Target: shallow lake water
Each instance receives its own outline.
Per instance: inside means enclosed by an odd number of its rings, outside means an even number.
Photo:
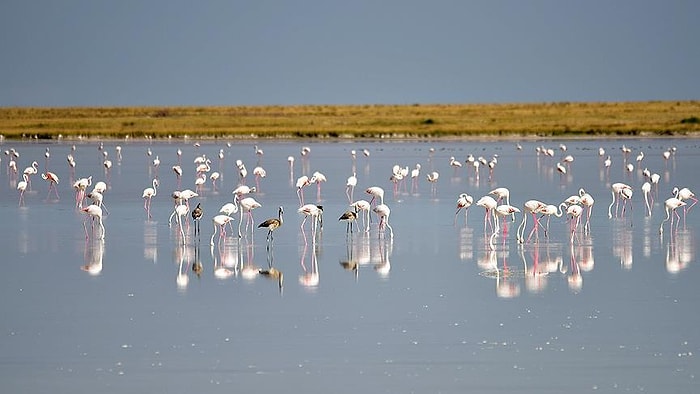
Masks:
[[[700,219],[694,206],[676,229],[658,230],[666,215],[664,204],[674,186],[697,189],[699,145],[692,139],[533,141],[507,141],[358,141],[337,143],[189,141],[158,142],[126,141],[42,143],[3,142],[0,166],[0,202],[3,273],[0,277],[0,388],[4,392],[270,392],[290,389],[305,393],[508,392],[698,392],[700,321],[696,251]],[[543,228],[526,243],[515,239],[521,213],[492,239],[484,221],[484,209],[475,205],[455,216],[457,195],[468,192],[476,200],[499,186],[510,189],[510,203],[521,209],[530,198],[557,205],[583,188],[595,198],[588,232],[583,218],[572,241],[566,216],[552,217],[546,237]],[[233,200],[232,190],[241,182],[236,159],[246,164],[246,185],[257,185],[253,170],[259,164],[267,173],[252,196],[263,206],[252,210],[255,226],[284,207],[284,221],[268,248],[265,229],[242,227],[243,237],[238,238],[239,213],[224,237],[214,233],[212,219],[222,205]],[[370,199],[366,187],[383,186],[393,234],[379,231],[377,215],[372,212],[370,230],[346,234],[346,224],[337,220],[348,207],[346,179],[355,172],[358,180],[353,199]],[[210,173],[221,173],[215,185],[208,178],[200,195],[189,202],[204,209],[200,236],[195,236],[193,223],[183,224],[184,243],[176,220],[169,226],[173,190],[195,189],[195,156],[210,158]],[[76,205],[73,181],[88,176],[105,183],[104,241]],[[312,218],[302,226],[296,178],[322,172],[328,181],[302,188],[305,202],[323,205],[323,226],[312,235]],[[20,204],[17,183],[32,160],[59,175],[58,198],[39,174],[33,176]],[[629,183],[635,191],[626,208],[608,218],[612,183]],[[648,214],[642,190],[644,168],[659,175]],[[159,180],[148,220],[142,194],[155,177]],[[394,164],[410,169],[408,177],[394,186],[390,180]],[[492,172],[483,164],[477,173],[467,159],[469,155],[489,161],[498,156]],[[283,273],[283,281],[258,273],[272,267]],[[574,158],[563,175],[556,168],[569,153]],[[416,164],[422,165],[417,185],[413,185],[409,174]],[[19,177],[7,168],[14,148]],[[184,173],[179,181],[171,167],[180,161]],[[430,184],[425,176],[438,170],[439,181]],[[536,153],[539,146],[553,150],[554,157]],[[68,166],[67,154],[74,156],[75,169]],[[114,163],[108,171],[103,164],[106,157]],[[607,169],[603,160],[609,155],[613,164]],[[462,166],[450,166],[452,155]],[[265,154],[255,154],[255,143]],[[673,147],[668,160],[662,154]]]

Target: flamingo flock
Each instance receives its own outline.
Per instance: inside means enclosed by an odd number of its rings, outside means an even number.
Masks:
[[[367,234],[376,228],[376,238],[391,243],[395,235],[390,219],[393,210],[399,222],[396,232],[401,233],[404,215],[411,214],[404,203],[409,198],[420,198],[421,182],[429,187],[432,202],[445,198],[440,189],[458,186],[462,191],[449,199],[456,202],[452,219],[452,227],[470,227],[469,209],[484,209],[483,226],[485,250],[507,249],[511,237],[519,247],[551,239],[562,233],[571,245],[582,243],[595,230],[594,198],[591,184],[569,188],[574,178],[585,172],[568,148],[560,143],[558,154],[556,148],[537,146],[532,157],[545,174],[559,178],[559,184],[552,187],[555,192],[544,190],[534,199],[515,189],[498,185],[496,169],[505,161],[499,155],[485,156],[465,154],[461,160],[454,151],[449,151],[449,159],[442,162],[434,159],[438,151],[431,149],[426,157],[415,157],[412,164],[396,163],[386,168],[383,184],[371,171],[358,168],[358,161],[365,160],[369,170],[369,150],[350,150],[351,165],[346,174],[326,174],[319,169],[312,171],[312,150],[310,146],[302,146],[297,157],[289,154],[286,161],[289,168],[289,192],[284,198],[298,202],[296,210],[300,217],[299,231],[305,245],[319,243],[323,225],[324,205],[334,207],[342,200],[339,221],[345,222],[346,235]],[[265,209],[270,200],[267,194],[268,171],[262,165],[263,156],[268,165],[271,161],[256,144],[253,151],[256,162],[253,168],[254,186],[247,186],[248,170],[243,158],[235,160],[231,171],[226,167],[229,154],[224,148],[218,150],[218,172],[212,168],[212,160],[199,151],[203,146],[195,143],[196,158],[188,165],[182,161],[182,148],[168,155],[166,148],[148,146],[146,150],[148,177],[141,195],[146,222],[159,220],[153,204],[161,206],[169,194],[174,202],[167,224],[176,223],[179,242],[184,245],[188,241],[190,217],[194,224],[194,238],[202,233],[199,224],[210,211],[213,226],[209,244],[226,242],[229,233],[252,242],[256,228],[266,230],[267,249],[272,249],[275,234],[284,230],[284,206],[277,204],[277,216],[255,224],[254,212]],[[111,156],[106,145],[99,144],[100,164],[104,169],[105,180],[93,183],[94,175],[75,178],[76,170],[85,171],[88,167],[75,159],[79,156],[75,144],[66,156],[68,183],[59,181],[60,170],[50,170],[51,151],[45,150],[44,171],[39,171],[39,163],[33,160],[22,172],[17,171],[20,154],[16,149],[6,150],[6,172],[19,194],[19,206],[26,208],[34,176],[39,173],[48,186],[45,201],[60,202],[59,188],[71,184],[75,193],[75,209],[85,215],[83,225],[86,238],[104,239],[109,215],[105,202],[112,195],[109,187],[112,171],[123,162],[127,150],[118,145]],[[597,149],[601,178],[611,196],[607,216],[610,221],[631,221],[636,188],[642,192],[645,216],[652,219],[658,195],[662,176],[646,167],[651,154],[623,146],[619,158],[602,148]],[[663,200],[663,215],[658,221],[660,234],[677,232],[699,200],[688,186],[673,186],[670,197]],[[563,231],[551,232],[551,218],[566,218],[569,226]],[[662,152],[665,167],[672,165],[677,150],[670,148]],[[219,209],[204,210],[219,195],[230,195]],[[161,193],[161,185],[175,183],[177,190]],[[227,191],[225,182],[232,173],[237,184]],[[480,180],[480,168],[489,170],[488,180]],[[355,199],[355,187],[361,187],[364,199]],[[301,175],[295,178],[295,164],[301,161]],[[158,174],[161,165],[171,168],[173,172]],[[513,237],[510,228],[519,217],[520,221]],[[523,147],[519,143],[513,154],[523,155]],[[181,188],[191,178],[193,190]],[[316,196],[307,196],[307,188],[312,185]],[[394,193],[385,196],[384,186],[390,186]],[[616,180],[613,171],[618,165],[621,169]],[[237,235],[231,224],[238,220]],[[568,198],[550,197],[570,194]],[[642,177],[635,180],[635,171]],[[192,198],[197,204],[190,208]],[[372,217],[377,219],[372,227]]]

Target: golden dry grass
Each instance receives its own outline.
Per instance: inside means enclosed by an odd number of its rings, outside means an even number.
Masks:
[[[307,137],[340,138],[363,137],[367,138],[400,137],[404,138],[455,137],[469,138],[503,136],[575,137],[580,136],[650,136],[681,135],[696,136],[700,129],[700,101],[650,101],[646,102],[569,102],[547,103],[479,104],[354,105],[343,106],[321,105],[287,106],[186,107],[0,108],[0,133],[6,138],[82,138],[168,138],[196,137],[201,138],[290,138]]]

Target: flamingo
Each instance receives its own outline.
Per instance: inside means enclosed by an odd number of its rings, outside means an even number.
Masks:
[[[494,189],[490,191],[489,192],[488,194],[496,196],[496,202],[499,203],[503,200],[505,200],[506,205],[510,205],[509,197],[510,193],[509,189],[505,187],[500,187]],[[516,216],[512,215],[512,221],[514,221]]]
[[[587,211],[586,217],[586,221],[584,225],[584,232],[590,232],[590,219],[592,212],[592,207],[594,203],[593,197],[582,188],[580,188],[579,191],[580,202]]]
[[[390,208],[384,204],[379,204],[374,208],[374,212],[378,215],[380,219],[379,226],[379,236],[383,232],[386,227],[388,227],[390,231],[390,236],[393,240],[393,229],[389,223],[389,216],[391,212]]]
[[[622,198],[628,199],[631,198],[632,192],[632,187],[626,184],[618,182],[611,185],[612,202],[609,206],[608,213],[608,217],[612,218],[611,208],[616,203],[616,208],[615,215],[617,218],[617,214],[619,205],[619,199]],[[624,213],[624,202],[623,204],[623,215]]]
[[[354,208],[356,212],[362,211],[364,213],[362,217],[363,224],[365,227],[365,232],[369,232],[369,219],[371,204],[365,200],[358,200],[349,205]]]
[[[465,193],[461,193],[457,200],[457,208],[454,219],[453,224],[456,225],[457,216],[460,210],[464,209],[465,213],[465,227],[467,223],[467,218],[468,208],[472,205],[473,201],[473,197]]]
[[[353,201],[354,189],[357,184],[357,180],[356,173],[354,172],[352,173],[354,174],[347,178],[346,185],[346,195],[350,204]]]
[[[641,189],[644,194],[645,204],[647,212],[647,216],[651,216],[652,214],[653,200],[653,194],[651,194],[651,183],[647,181],[642,185]]]
[[[493,224],[491,218],[492,214],[493,216],[492,210],[496,208],[498,204],[497,201],[490,196],[482,196],[476,203],[476,205],[485,208],[484,227],[484,231],[486,234],[486,224],[489,223],[492,232],[494,232]]]
[[[100,206],[98,207],[103,208],[106,214],[110,214],[109,213],[105,206],[103,201],[104,197],[102,193],[98,191],[94,190],[87,194],[87,197],[91,199],[95,205]]]
[[[321,202],[321,184],[327,181],[326,176],[319,172],[317,171],[312,174],[311,180],[310,178],[309,183],[315,183],[317,186],[317,201]]]
[[[373,186],[366,189],[364,193],[371,195],[372,197],[370,201],[371,205],[376,199],[379,200],[379,204],[383,204],[384,192],[384,191],[381,187],[377,186]]]
[[[25,168],[23,172],[25,174],[28,176],[28,187],[31,191],[31,176],[37,174],[38,172],[38,164],[36,161],[32,161],[31,166]]]
[[[176,217],[176,221],[178,224],[182,239],[182,243],[184,246],[185,242],[185,236],[182,223],[183,218],[186,218],[189,211],[189,208],[184,204],[179,204],[175,209]],[[196,226],[195,229],[196,231]]]
[[[576,231],[580,221],[580,217],[583,211],[582,207],[578,205],[572,205],[567,208],[567,214],[570,215],[570,226],[571,236],[570,241],[572,244],[576,233]]]
[[[266,177],[266,171],[263,167],[259,166],[258,166],[253,169],[253,174],[255,177],[256,188],[259,190],[260,188],[260,179]]]
[[[49,182],[49,186],[47,196],[47,200],[49,196],[52,188],[53,188],[54,191],[57,199],[61,199],[60,198],[58,194],[57,187],[56,185],[60,182],[58,177],[55,173],[48,171],[47,171],[41,175],[43,179]]]
[[[244,213],[248,213],[248,219],[246,222],[246,231],[247,233],[249,224],[252,226],[253,221],[252,210],[263,206],[252,197],[246,197],[240,201],[240,220],[239,222],[238,235],[240,239],[242,237],[241,228]]]
[[[693,203],[688,206],[684,206],[684,224],[685,222],[685,218],[687,213],[698,201],[693,192],[689,189],[685,187],[683,188],[674,187],[672,194],[678,199],[682,201],[687,200],[691,200]]]
[[[215,171],[210,174],[209,179],[211,180],[212,184],[212,188],[215,193],[217,191],[217,187],[216,183],[219,179],[221,175],[218,171]]]
[[[304,238],[305,244],[308,244],[304,229],[304,225],[309,216],[313,217],[312,228],[312,238],[315,243],[315,237],[316,233],[317,223],[322,214],[322,209],[314,204],[306,204],[298,209],[298,213],[303,214],[304,218],[302,222],[300,227]]]
[[[494,215],[496,218],[496,227],[498,231],[500,225],[499,222],[507,216],[516,215],[514,214],[522,212],[516,207],[512,206],[508,204],[503,204],[497,206],[494,211]],[[507,234],[507,223],[503,223],[503,237],[505,243],[505,238]]]
[[[412,194],[416,192],[417,192],[418,186],[418,179],[420,175],[420,172],[421,166],[418,162],[415,167],[411,172],[411,181],[412,179],[411,192]]]
[[[431,192],[434,196],[436,193],[436,185],[439,178],[439,174],[436,170],[426,175],[427,180],[431,183]]]
[[[177,181],[177,187],[179,188],[181,185],[181,179],[183,172],[182,167],[179,165],[174,165],[173,167],[172,165],[172,170],[174,173],[176,177]]]
[[[234,194],[238,196],[239,198],[244,195],[257,192],[257,191],[256,187],[250,187],[246,185],[239,185],[239,186],[235,188],[232,192]]]
[[[686,203],[680,199],[675,197],[672,197],[665,200],[665,208],[667,216],[661,223],[659,230],[659,234],[663,234],[663,226],[666,221],[671,220],[670,226],[670,230],[673,230],[673,218],[672,214],[676,216],[677,221],[676,228],[677,228],[680,221],[680,217],[676,211],[676,209],[682,206],[685,207]]]
[[[283,208],[281,205],[278,210],[278,218],[271,218],[266,220],[258,225],[258,228],[264,228],[268,229],[268,233],[266,238],[269,244],[273,242],[273,232],[278,228],[282,226],[283,222]]]
[[[542,202],[538,200],[528,200],[523,204],[524,210],[524,214],[521,216],[523,217],[520,225],[516,231],[516,237],[519,243],[525,243],[524,234],[527,227],[527,213],[531,214],[533,218],[534,226],[528,238],[528,243],[533,233],[537,232],[537,230],[540,225],[537,215],[546,205]]]
[[[198,194],[202,195],[203,194],[204,186],[206,182],[207,178],[205,173],[201,173],[195,180],[194,185],[195,183],[195,190],[196,190]]]
[[[296,182],[297,193],[299,200],[300,206],[304,206],[304,198],[303,191],[302,189],[310,184],[310,180],[308,176],[304,175],[300,177],[299,177]]]
[[[568,205],[563,201],[559,206],[549,204],[540,210],[541,215],[540,219],[546,215],[547,217],[547,223],[545,229],[545,236],[547,237],[549,233],[550,222],[551,216],[562,217],[564,212],[561,208]]]
[[[81,211],[87,214],[86,218],[83,223],[85,231],[86,239],[89,239],[89,236],[86,225],[86,221],[90,218],[94,220],[97,219],[101,230],[98,239],[105,239],[105,229],[102,220],[102,210],[99,206],[92,204],[82,209]]]
[[[142,193],[142,197],[144,200],[144,210],[146,210],[148,219],[152,218],[150,211],[152,197],[156,196],[157,192],[158,181],[155,177],[152,181],[152,187],[145,188]]]
[[[225,237],[225,225],[230,222],[233,218],[227,215],[220,214],[213,217],[212,220],[214,231],[211,237],[210,241],[210,245],[214,246],[214,237],[216,234],[218,228],[220,235],[220,239]]]
[[[24,204],[24,194],[28,184],[28,178],[29,178],[27,174],[23,174],[23,180],[17,183],[17,187],[16,187],[20,194],[19,197],[19,206],[23,206]]]
[[[76,191],[76,207],[82,209],[83,200],[84,200],[87,187],[92,185],[92,176],[85,178],[81,178],[74,182],[73,186]]]

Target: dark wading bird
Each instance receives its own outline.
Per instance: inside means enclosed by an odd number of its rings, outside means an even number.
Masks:
[[[267,228],[268,230],[267,239],[268,243],[273,241],[273,231],[280,227],[283,223],[283,208],[284,207],[280,206],[278,212],[278,218],[271,218],[266,220],[258,225],[258,228]]]
[[[354,224],[356,221],[357,217],[357,213],[353,211],[346,211],[340,216],[339,221],[345,221],[346,223],[346,234],[349,233],[353,233],[353,228]]]
[[[203,215],[203,210],[201,207],[201,203],[198,203],[196,207],[191,213],[194,225],[194,234],[197,235],[201,235],[200,232],[200,221]]]

